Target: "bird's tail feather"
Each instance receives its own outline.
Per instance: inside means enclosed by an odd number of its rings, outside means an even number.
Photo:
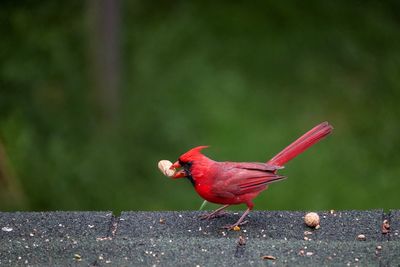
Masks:
[[[303,135],[284,149],[270,160],[266,163],[273,165],[282,166],[287,162],[294,158],[301,153],[325,137],[332,132],[333,128],[328,122],[323,122],[312,129]]]

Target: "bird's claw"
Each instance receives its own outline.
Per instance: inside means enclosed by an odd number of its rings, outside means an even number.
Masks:
[[[221,228],[225,229],[229,230],[227,231],[233,230],[236,228],[234,227],[241,226],[248,223],[247,219],[246,221],[240,222],[241,223],[237,223],[230,225],[226,225]]]
[[[223,211],[221,211],[217,213],[212,213],[201,215],[199,215],[199,218],[202,220],[208,220],[221,217],[227,214],[227,212]]]

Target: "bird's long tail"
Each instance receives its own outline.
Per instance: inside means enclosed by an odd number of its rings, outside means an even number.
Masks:
[[[287,162],[294,158],[301,153],[325,137],[332,132],[333,128],[328,122],[323,122],[312,129],[303,135],[284,149],[270,160],[266,163],[273,165],[282,166]]]

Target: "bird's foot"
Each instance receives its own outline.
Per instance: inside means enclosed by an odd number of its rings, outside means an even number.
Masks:
[[[221,217],[225,216],[228,213],[224,211],[221,211],[217,213],[212,213],[201,215],[198,217],[202,220],[208,220]]]
[[[222,228],[226,229],[230,231],[231,230],[237,230],[235,229],[239,226],[241,226],[248,223],[247,219],[246,221],[241,222],[230,225],[226,225],[222,227]]]

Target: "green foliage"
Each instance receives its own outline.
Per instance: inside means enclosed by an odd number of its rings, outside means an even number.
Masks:
[[[283,172],[289,179],[273,185],[256,199],[256,209],[306,209],[398,208],[400,178],[399,154],[400,110],[397,103],[400,98],[400,22],[395,10],[399,8],[397,2],[314,2],[291,4],[284,2],[264,2],[243,4],[227,2],[200,2],[126,1],[123,6],[122,53],[123,58],[122,105],[118,125],[102,126],[95,111],[89,79],[88,48],[85,5],[78,1],[56,3],[45,1],[38,4],[27,1],[24,5],[6,4],[0,9],[2,41],[0,47],[0,136],[28,201],[25,206],[11,207],[0,204],[0,209],[59,210],[75,209],[79,210],[106,209],[111,210],[198,209],[202,202],[188,181],[171,181],[161,175],[156,166],[159,159],[174,159],[195,145],[212,145],[205,153],[216,160],[247,161],[266,161],[300,135],[321,121],[327,120],[335,126],[334,134],[288,164]]]

